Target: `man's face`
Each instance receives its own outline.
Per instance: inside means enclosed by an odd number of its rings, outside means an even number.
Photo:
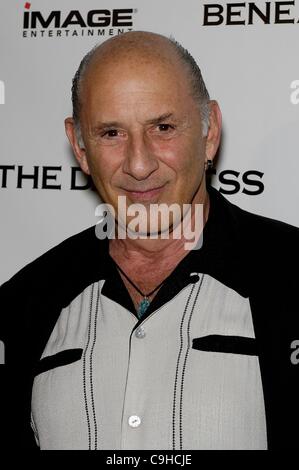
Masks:
[[[103,201],[112,205],[117,213],[118,205],[118,196],[126,196],[127,204],[141,203],[149,210],[150,203],[184,204],[196,201],[201,202],[200,196],[204,182],[205,140],[202,136],[202,127],[199,109],[191,94],[185,71],[180,67],[155,60],[137,61],[122,60],[93,66],[84,79],[81,98],[82,108],[80,119],[85,151],[81,165],[84,171],[91,174],[95,185]],[[162,222],[160,229],[165,229]]]

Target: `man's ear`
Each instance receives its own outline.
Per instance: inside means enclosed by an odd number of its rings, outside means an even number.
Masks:
[[[65,119],[65,131],[70,143],[73,150],[75,156],[82,170],[85,174],[90,175],[90,172],[86,156],[86,152],[84,147],[82,147],[81,142],[78,141],[78,138],[77,133],[75,127],[74,119],[70,117],[69,117]]]
[[[209,126],[208,133],[206,139],[206,159],[213,160],[218,149],[220,142],[222,122],[222,117],[219,105],[214,99],[209,102],[210,111],[209,118]]]

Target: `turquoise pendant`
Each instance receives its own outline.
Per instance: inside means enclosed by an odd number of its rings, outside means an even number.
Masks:
[[[140,303],[137,312],[138,318],[141,318],[143,316],[150,304],[150,302],[148,298],[146,296]]]

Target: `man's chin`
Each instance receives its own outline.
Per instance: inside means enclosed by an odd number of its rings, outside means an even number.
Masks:
[[[135,223],[134,218],[131,218],[131,220],[126,219],[126,223],[124,220],[120,219],[117,220],[117,233],[122,235],[118,238],[124,238],[137,239],[168,239],[172,238],[174,231],[180,231],[180,220],[173,222],[154,224],[156,223],[151,224],[148,222],[145,224],[141,224],[139,225]]]

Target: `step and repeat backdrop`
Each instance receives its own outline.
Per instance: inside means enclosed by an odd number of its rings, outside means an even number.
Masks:
[[[100,201],[76,163],[64,132],[64,117],[71,115],[71,81],[83,55],[95,45],[113,36],[132,30],[147,30],[174,37],[188,49],[200,65],[211,98],[218,100],[223,114],[223,128],[222,143],[212,184],[230,200],[247,210],[281,220],[299,226],[299,188],[297,183],[299,172],[299,69],[298,60],[299,16],[299,0],[287,1],[269,1],[257,0],[252,2],[181,0],[36,0],[29,2],[14,0],[0,0],[0,198],[1,226],[0,283],[5,281],[26,264],[64,239],[96,223],[95,208]]]

